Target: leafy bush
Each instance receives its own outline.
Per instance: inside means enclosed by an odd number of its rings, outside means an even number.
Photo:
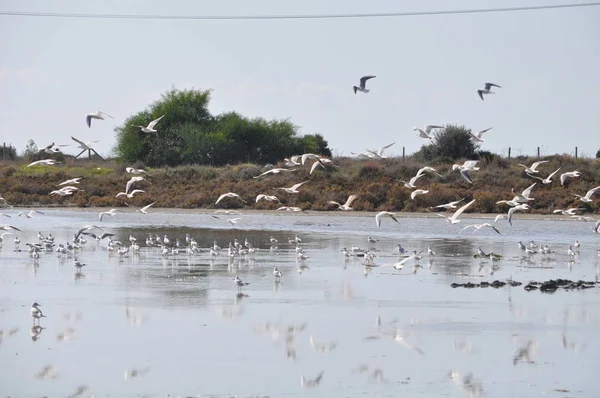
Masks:
[[[114,150],[120,161],[126,163],[143,162],[150,166],[175,166],[188,164],[221,165],[243,162],[262,164],[276,162],[282,158],[309,152],[325,156],[332,156],[326,140],[319,134],[298,136],[299,127],[286,120],[275,120],[269,121],[262,118],[248,119],[235,112],[229,112],[214,116],[209,112],[210,90],[178,90],[173,88],[167,92],[147,109],[128,118],[122,126],[116,128],[117,142]],[[143,133],[138,126],[146,126],[150,121],[165,116],[155,125],[156,133]]]

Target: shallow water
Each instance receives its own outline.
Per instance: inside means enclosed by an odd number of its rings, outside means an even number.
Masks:
[[[126,213],[98,221],[96,212],[49,210],[31,219],[4,219],[21,229],[21,252],[14,252],[13,235],[6,235],[0,254],[0,327],[3,337],[0,346],[0,395],[17,397],[67,397],[83,386],[80,396],[303,396],[327,397],[466,396],[597,396],[594,379],[600,366],[600,346],[596,331],[600,322],[600,288],[544,293],[522,289],[528,281],[560,278],[594,280],[599,277],[598,236],[591,233],[591,222],[514,219],[512,229],[505,220],[496,223],[503,236],[487,230],[457,234],[463,226],[483,220],[464,218],[459,225],[450,225],[440,218],[402,218],[398,224],[386,218],[378,229],[371,215],[244,214],[236,226],[202,213],[161,212],[157,209],[149,215]],[[25,242],[37,242],[37,231],[55,236],[55,244],[67,242],[80,227],[95,223],[126,244],[133,234],[142,247],[138,254],[109,255],[105,240],[98,244],[91,237],[76,257],[87,266],[77,275],[72,257],[60,259],[55,252],[43,252],[37,262],[29,256]],[[424,252],[418,269],[411,259],[401,272],[390,267],[375,267],[366,275],[361,258],[345,259],[340,250],[354,245],[374,251],[376,265],[389,264],[401,259],[394,246],[399,243],[407,250],[422,250],[430,246],[438,253],[432,259]],[[159,248],[144,246],[149,232],[183,240],[187,231],[203,249],[200,253],[162,257]],[[225,250],[213,260],[207,250],[215,239],[224,249],[234,238],[251,241],[259,250],[249,257],[228,262]],[[516,242],[546,243],[557,252],[543,261],[538,253],[525,262]],[[449,284],[511,279],[525,283],[519,287],[452,289]],[[29,306],[37,300],[47,318],[41,319],[42,332],[32,339]],[[478,247],[504,256],[492,270],[492,261],[472,258]],[[295,246],[286,242],[297,234],[309,258],[300,262],[296,257]],[[301,374],[310,380],[324,371],[318,386],[301,387]],[[571,263],[566,248],[576,240],[582,244],[578,254]],[[233,280],[236,274],[249,283],[238,296]],[[271,274],[275,265],[284,273],[279,284]],[[275,236],[281,243],[271,249],[268,237]],[[318,346],[329,347],[321,352],[310,344],[311,335]],[[125,371],[138,370],[138,376],[125,378]],[[38,374],[48,365],[53,367],[44,377]],[[366,242],[367,235],[379,240],[375,245]],[[301,330],[287,333],[292,324]],[[460,382],[471,373],[470,383]]]

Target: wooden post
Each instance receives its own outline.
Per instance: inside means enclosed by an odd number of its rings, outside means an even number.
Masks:
[[[402,160],[404,164],[405,158],[405,148],[403,145],[402,154]]]
[[[578,157],[578,147],[575,147],[575,159],[579,158]]]
[[[511,147],[509,147],[508,150],[508,160],[512,159],[511,158]]]

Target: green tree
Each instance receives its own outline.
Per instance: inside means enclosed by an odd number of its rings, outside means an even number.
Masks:
[[[30,138],[23,152],[23,157],[30,159],[36,155],[37,155],[39,151],[37,146],[34,140]]]
[[[471,138],[471,130],[464,126],[450,125],[446,125],[443,130],[435,132],[433,138],[432,143],[428,145],[423,145],[420,150],[413,155],[418,159],[426,161],[454,160],[464,158],[474,159],[478,157],[479,145],[474,142]]]
[[[309,152],[331,156],[331,150],[321,134],[298,136],[298,127],[288,120],[275,120],[269,121],[263,118],[249,119],[235,112],[227,112],[213,117],[208,110],[211,90],[177,90],[173,88],[162,96],[160,100],[152,104],[148,109],[132,116],[125,121],[124,125],[117,128],[117,143],[113,151],[121,161],[129,163],[140,161],[150,166],[189,164],[203,164],[220,165],[239,162],[266,163],[275,163],[284,157],[299,153]],[[138,126],[144,126],[161,115],[165,115],[155,126],[157,133],[143,133]]]

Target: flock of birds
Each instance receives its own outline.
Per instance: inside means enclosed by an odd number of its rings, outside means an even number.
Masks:
[[[107,249],[110,254],[116,253],[121,257],[127,256],[129,252],[137,253],[141,250],[136,237],[130,236],[128,245],[113,238],[115,234],[105,233],[99,225],[86,225],[73,234],[73,240],[56,246],[52,237],[38,234],[39,242],[27,243],[32,258],[39,259],[41,253],[55,251],[60,257],[73,257],[73,264],[79,273],[86,264],[79,261],[77,255],[84,246],[88,236],[98,242],[107,239]],[[159,248],[162,256],[174,256],[184,253],[192,256],[204,250],[213,258],[219,255],[222,250],[215,241],[211,247],[202,250],[190,235],[186,233],[185,244],[180,238],[172,242],[165,234],[164,238],[150,234],[146,241],[147,248]],[[458,233],[471,229],[475,231],[489,229],[496,233],[501,234],[495,223],[505,218],[511,226],[514,212],[529,210],[529,202],[533,201],[532,193],[537,181],[521,192],[511,189],[512,199],[496,202],[509,206],[507,213],[498,214],[492,223],[469,224],[463,227]],[[317,168],[338,167],[332,160],[317,154],[308,153],[285,158],[282,167],[268,169],[254,179],[296,171],[305,166],[309,167],[310,176]],[[376,265],[374,252],[354,247],[350,250],[341,249],[346,258],[364,258],[365,276],[372,268],[390,266],[400,271],[407,262],[413,260],[417,266],[423,252],[415,250],[408,256],[399,244],[396,251],[401,257],[399,261],[389,264]],[[246,204],[250,201],[267,201],[279,204],[278,211],[302,212],[302,208],[284,205],[278,196],[262,192],[252,199],[243,197],[233,192],[225,192],[216,199],[215,206],[224,201],[233,200]],[[127,167],[127,173],[135,175],[126,182],[124,191],[116,193],[115,197],[130,199],[146,192],[133,186],[143,182],[150,184],[146,170]],[[441,204],[430,209],[455,210],[449,215],[434,213],[452,225],[461,223],[460,216],[475,202],[475,198],[458,207],[466,198]],[[402,181],[405,188],[411,190],[411,200],[431,192],[426,189],[420,189],[417,184],[420,179],[428,175],[442,176],[434,167],[425,166],[407,181]],[[227,257],[231,262],[235,258],[247,258],[258,250],[247,240],[243,244],[236,239],[227,248]],[[554,183],[553,177],[559,172],[560,168],[541,178],[539,167],[549,161],[542,160],[529,165],[519,164],[527,175],[545,185]],[[459,171],[463,179],[469,184],[473,183],[472,174],[480,169],[477,160],[468,160],[461,164],[454,164],[451,171]],[[77,186],[83,177],[78,177],[61,182],[58,189],[51,191],[49,195],[68,196],[84,190]],[[592,232],[600,234],[600,221],[583,215],[584,207],[557,209],[552,212],[586,221],[596,221]],[[533,241],[527,246],[519,242],[520,249],[529,256],[539,253],[546,255],[553,253],[547,245],[538,246]],[[331,200],[327,203],[341,211],[352,211],[354,202],[359,198],[359,194],[350,194],[344,203]],[[392,143],[375,150],[368,150],[356,155],[370,159],[386,159],[385,150],[396,143]],[[286,243],[294,247],[296,258],[301,263],[309,257],[300,244],[301,240],[297,235]],[[29,312],[33,320],[33,328],[41,328],[39,321],[45,317],[38,302],[33,302]],[[226,218],[216,214],[241,215],[237,210],[217,210],[211,217],[233,224],[241,221],[242,217]],[[432,141],[434,131],[444,127],[436,125],[427,125],[422,129],[415,127],[418,137]],[[584,204],[592,203],[600,186],[596,186],[583,193],[572,193]],[[375,216],[375,224],[379,228],[385,218],[398,223],[398,212],[380,211]],[[305,180],[288,187],[271,187],[288,195],[298,194],[301,188],[311,180]],[[157,133],[157,125],[165,114],[144,125],[137,126],[143,134]],[[102,111],[86,114],[86,124],[91,128],[93,120],[102,120],[113,117]],[[370,93],[366,86],[368,80],[376,77],[369,75],[361,78],[359,86],[353,86],[354,93]],[[21,232],[19,228],[6,224],[0,227],[0,246],[6,234]],[[565,186],[567,179],[581,177],[581,172],[574,170],[559,175],[560,186]],[[491,83],[485,83],[484,88],[476,91],[482,101],[485,95],[494,94],[490,89],[501,86]],[[479,247],[476,257],[498,261],[503,257],[493,253],[486,253]],[[244,295],[242,289],[250,284],[236,275],[233,281],[239,295]],[[125,211],[113,208],[98,214],[99,223],[107,216],[114,216]],[[42,150],[47,153],[59,153],[65,145],[51,144]],[[45,159],[30,163],[27,167],[38,165],[53,165],[60,163],[52,159]],[[471,139],[476,142],[484,142],[482,136],[492,128],[488,128],[472,134]],[[72,137],[79,144],[78,148],[92,150],[94,141],[84,142]],[[322,372],[312,381],[302,378],[302,385],[313,386],[318,384],[322,376]],[[579,248],[579,241],[566,250],[569,257],[575,257]],[[28,213],[19,212],[18,217],[32,218],[44,212],[32,210]],[[273,277],[278,284],[284,274],[275,266],[272,271]],[[157,202],[153,202],[135,211],[145,214]],[[0,207],[13,207],[0,195]],[[437,255],[430,245],[426,250],[430,258]],[[15,249],[19,250],[20,240],[17,235],[14,240]],[[275,245],[280,242],[272,236],[269,243]],[[10,213],[0,213],[0,217],[11,217]],[[367,242],[372,243],[378,242],[369,236]],[[94,230],[102,231],[102,235],[95,235]],[[299,270],[308,268],[301,264]]]

